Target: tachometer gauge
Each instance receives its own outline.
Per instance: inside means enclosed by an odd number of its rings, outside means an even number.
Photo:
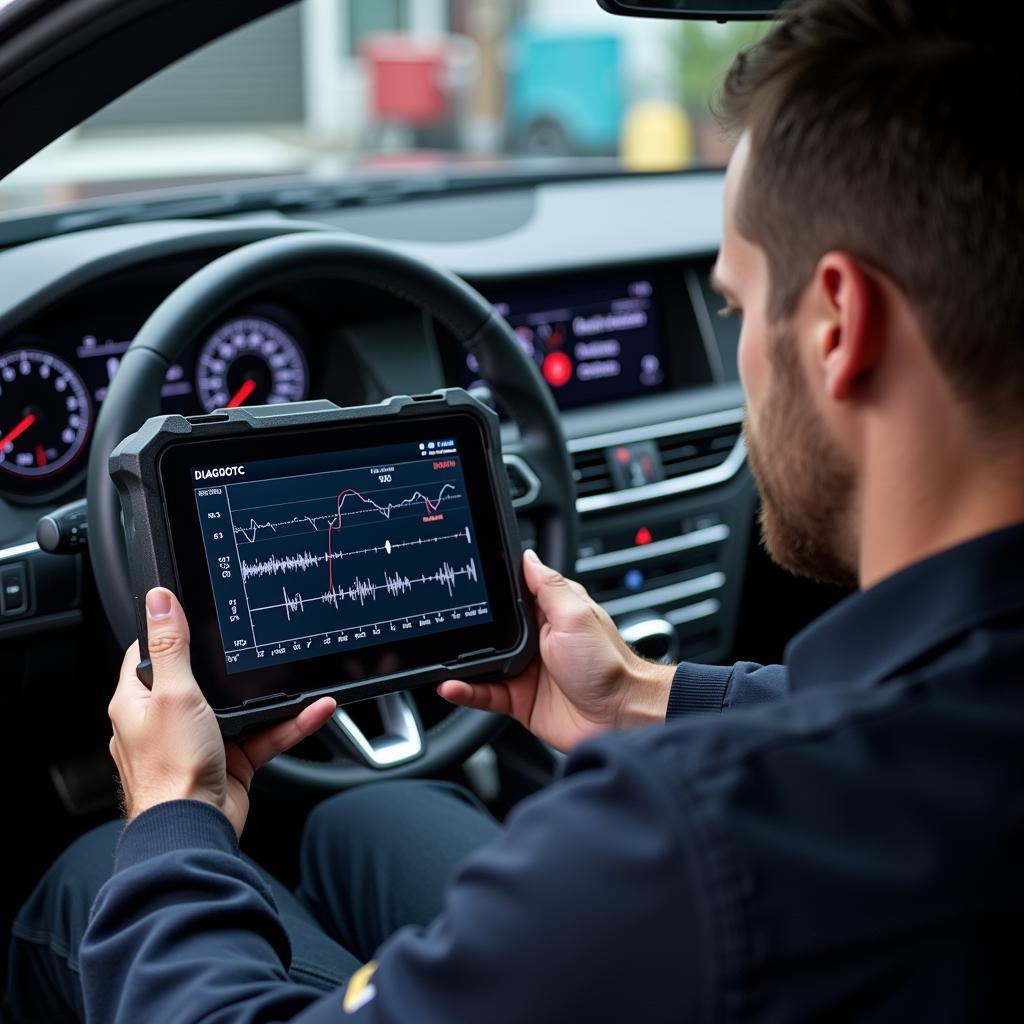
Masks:
[[[79,375],[64,361],[43,350],[24,349],[0,355],[0,476],[10,474],[25,480],[50,476],[64,469],[82,452],[91,424],[91,409],[87,391]]]
[[[232,320],[218,329],[201,348],[198,358],[196,380],[200,403],[207,413],[219,408],[278,403],[303,400],[307,393],[307,368],[302,352],[294,338],[275,322],[263,317],[246,317]]]

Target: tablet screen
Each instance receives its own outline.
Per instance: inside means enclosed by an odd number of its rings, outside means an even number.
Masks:
[[[335,645],[351,649],[459,628],[472,621],[490,621],[491,614],[457,441],[453,438],[432,438],[410,443],[278,459],[253,460],[241,466],[194,468],[196,501],[228,673],[257,669],[263,659],[281,663],[315,657]]]

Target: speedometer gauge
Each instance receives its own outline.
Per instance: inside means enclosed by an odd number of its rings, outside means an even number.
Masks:
[[[201,405],[207,413],[219,408],[278,403],[303,400],[307,393],[307,368],[302,352],[294,338],[276,323],[264,317],[236,318],[219,328],[204,344],[198,356],[196,383]]]
[[[25,349],[0,356],[0,476],[8,473],[24,480],[49,476],[62,470],[81,453],[87,437],[91,421],[89,397],[81,378],[66,362],[43,350]]]

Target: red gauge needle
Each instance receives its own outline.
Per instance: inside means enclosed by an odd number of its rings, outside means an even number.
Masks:
[[[14,441],[32,426],[36,420],[35,413],[30,413],[23,418],[7,435],[0,439],[0,449],[2,449],[9,443]]]
[[[243,404],[256,388],[256,382],[251,378],[246,380],[230,400],[227,404],[226,408],[234,408]]]

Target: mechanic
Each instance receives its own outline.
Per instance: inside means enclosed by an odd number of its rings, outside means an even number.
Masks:
[[[763,542],[789,570],[861,588],[796,637],[781,667],[652,666],[635,657],[585,590],[526,555],[525,572],[542,624],[540,660],[522,678],[494,685],[442,684],[449,701],[508,713],[569,756],[561,781],[517,807],[501,828],[456,791],[431,782],[375,785],[325,801],[312,814],[302,845],[303,882],[297,898],[238,853],[251,777],[259,764],[319,726],[333,707],[328,699],[255,739],[226,747],[190,673],[187,622],[167,590],[148,595],[154,690],[138,685],[131,650],[109,710],[127,817],[110,874],[111,829],[79,839],[50,871],[16,922],[11,993],[53,1000],[39,1016],[53,1022],[74,1009],[91,1021],[444,1022],[758,1020],[1020,1020],[1019,923],[1024,912],[1024,586],[1024,147],[1022,63],[996,0],[804,0],[730,70],[721,105],[740,138],[726,176],[724,231],[715,284],[743,319],[739,361],[748,400],[746,440],[762,499]],[[444,877],[463,860],[445,895]]]

